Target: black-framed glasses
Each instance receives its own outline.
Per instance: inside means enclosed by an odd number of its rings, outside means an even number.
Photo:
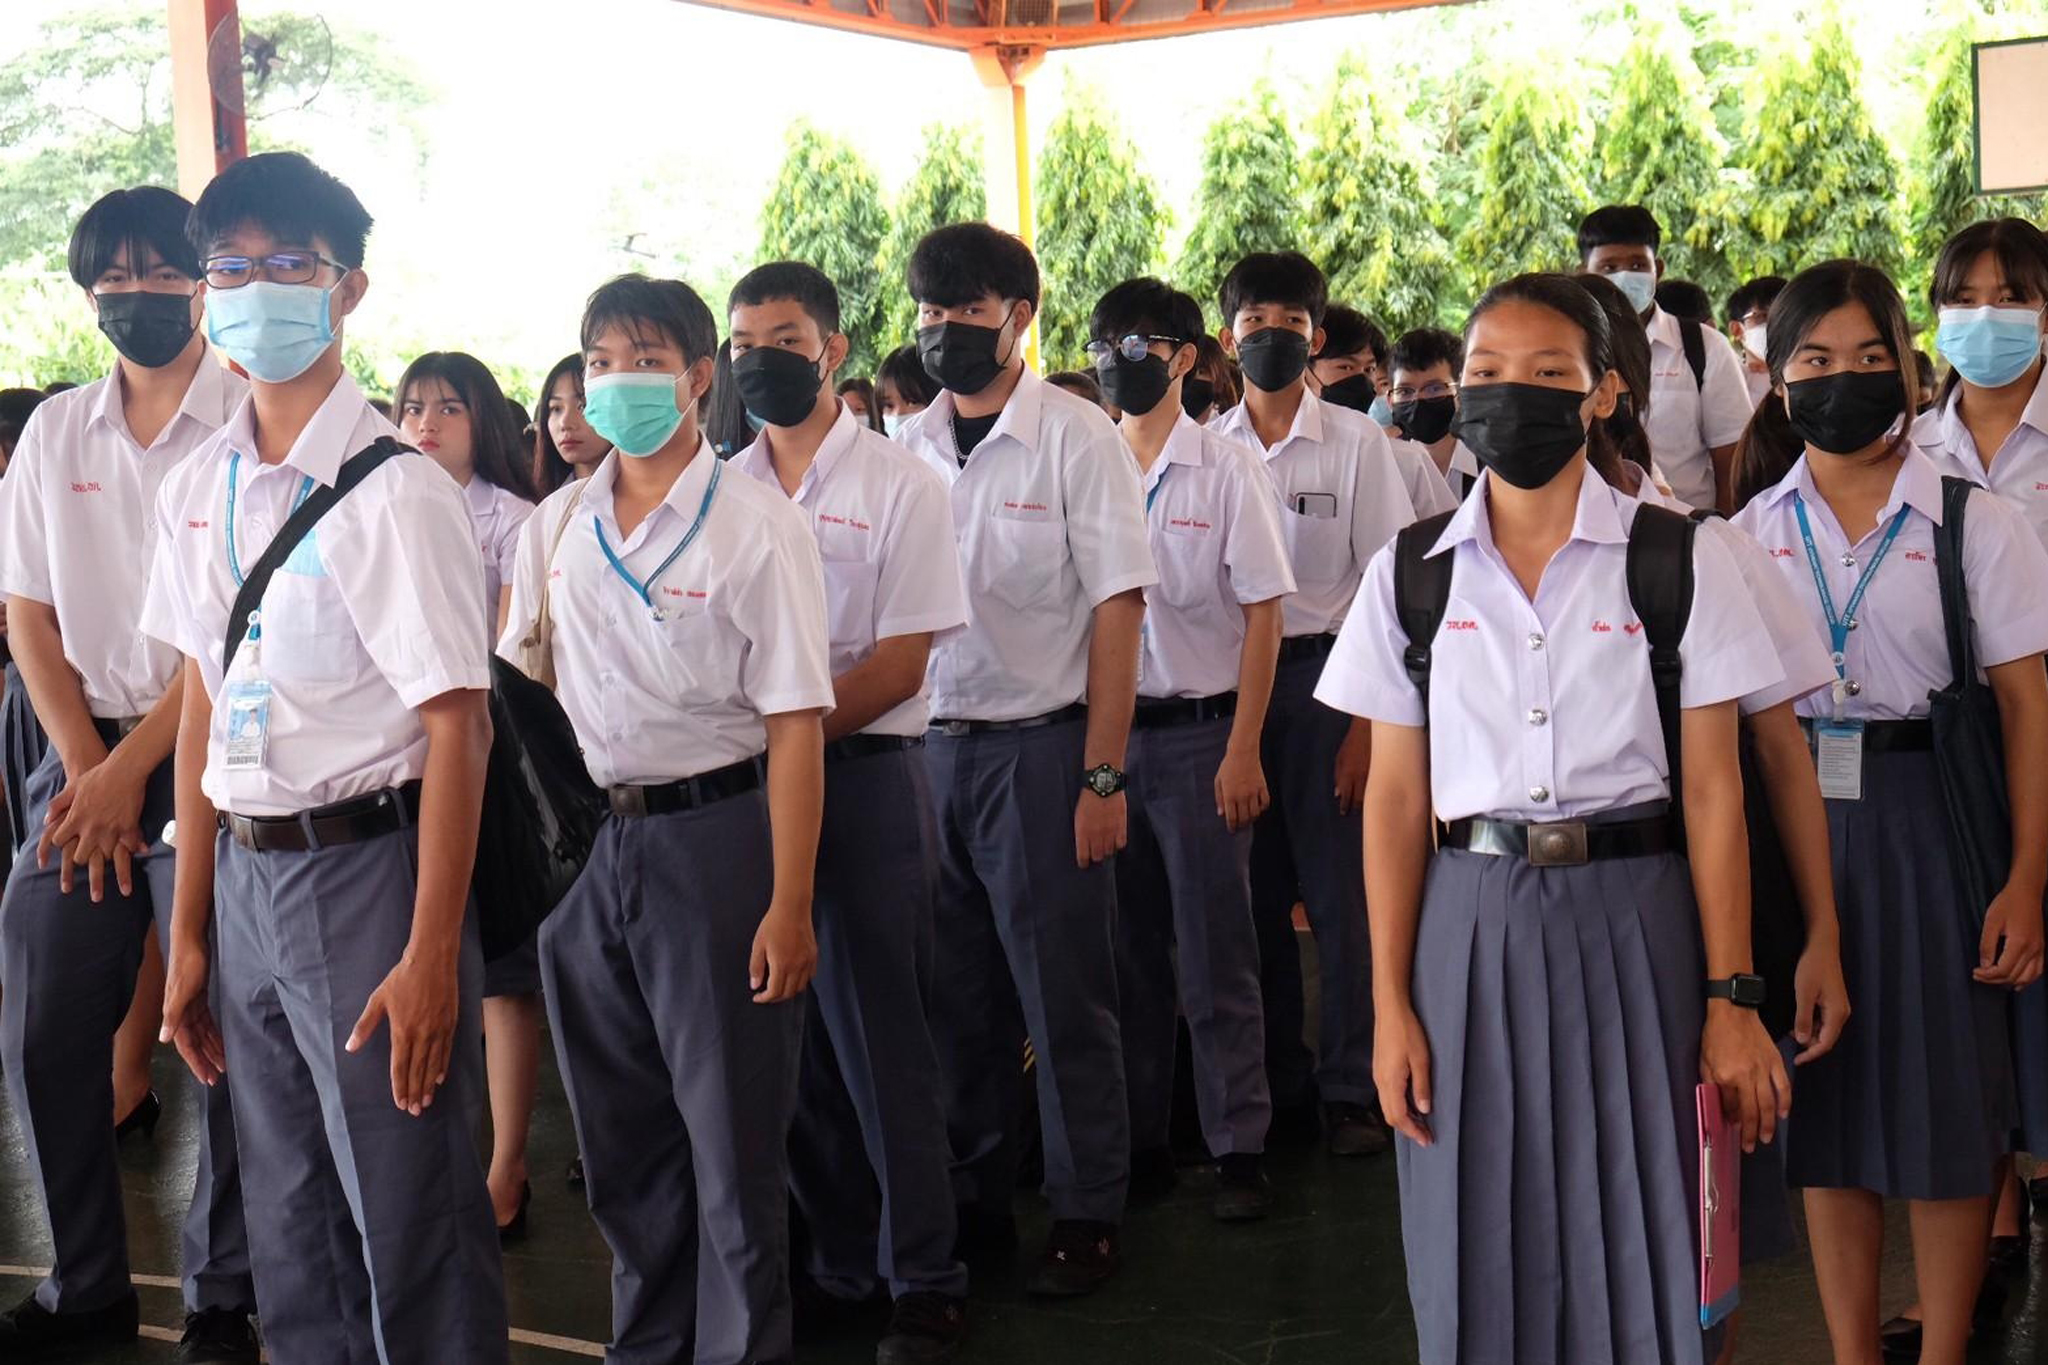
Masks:
[[[330,266],[345,275],[352,267],[316,251],[282,251],[259,257],[220,255],[208,257],[202,264],[204,279],[210,289],[231,291],[257,279],[282,284],[305,284],[314,281],[322,266]]]
[[[1389,402],[1400,403],[1422,400],[1431,400],[1454,396],[1458,387],[1449,381],[1432,381],[1421,386],[1403,384],[1394,386],[1388,393]]]
[[[1115,354],[1131,362],[1140,361],[1147,355],[1152,344],[1159,343],[1178,346],[1186,343],[1184,338],[1162,335],[1140,334],[1128,334],[1112,342],[1100,339],[1091,341],[1084,347],[1084,352],[1092,364],[1099,368]]]

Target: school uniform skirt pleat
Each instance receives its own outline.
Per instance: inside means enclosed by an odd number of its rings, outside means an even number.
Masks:
[[[30,702],[27,690],[15,665],[10,661],[5,664],[4,699],[0,699],[0,785],[3,785],[12,850],[17,852],[30,836],[27,789],[28,777],[38,769],[49,743]]]
[[[1835,1050],[1798,1071],[1788,1151],[1788,1177],[1795,1188],[1858,1188],[1897,1198],[1934,1200],[1986,1196],[1994,1188],[1994,1164],[2008,1149],[2016,1118],[2009,1027],[2010,992],[1974,983],[1982,909],[1963,904],[1955,886],[1933,756],[1921,751],[1865,754],[1863,800],[1827,802],[1844,974],[1853,1012]]]
[[[1697,1140],[1694,1100],[1704,1007],[1698,918],[1687,867],[1675,854],[1599,861],[1577,867],[1537,868],[1522,860],[1445,849],[1431,863],[1419,927],[1412,993],[1432,1054],[1434,1145],[1399,1144],[1404,1243],[1422,1361],[1429,1365],[1695,1365],[1714,1354],[1697,1323]]]

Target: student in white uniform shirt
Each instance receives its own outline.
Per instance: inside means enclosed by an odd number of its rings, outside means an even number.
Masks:
[[[876,1356],[881,1365],[950,1361],[965,1331],[966,1271],[954,1257],[956,1230],[938,1064],[924,1009],[937,881],[936,834],[922,752],[929,713],[923,690],[932,640],[968,619],[945,482],[835,396],[831,380],[847,353],[836,286],[812,266],[786,261],[756,268],[734,286],[728,303],[733,382],[762,434],[733,460],[734,470],[789,499],[805,515],[822,555],[836,704],[824,724],[826,783],[814,909],[820,961],[808,1004],[803,1068],[791,1145],[791,1186],[809,1227],[809,1279],[826,1297],[855,1305],[886,1289],[895,1300],[892,1322]]]
[[[1424,447],[1456,500],[1462,501],[1480,476],[1477,456],[1456,437],[1457,384],[1462,368],[1462,339],[1442,329],[1415,329],[1403,335],[1391,348],[1389,402],[1395,429],[1401,436]]]
[[[587,421],[615,449],[591,477],[551,494],[523,532],[503,653],[516,654],[548,593],[557,693],[610,810],[582,876],[540,932],[546,1004],[585,1169],[587,1202],[614,1255],[611,1360],[729,1365],[791,1357],[787,1140],[796,1091],[806,989],[817,960],[810,910],[822,804],[822,713],[833,705],[820,555],[803,516],[780,494],[718,462],[696,420],[718,342],[711,311],[686,283],[627,275],[597,289],[583,315]]]
[[[1235,265],[1221,286],[1222,340],[1242,365],[1247,387],[1245,401],[1217,420],[1216,431],[1258,452],[1281,494],[1281,518],[1298,590],[1283,603],[1283,642],[1262,748],[1273,803],[1255,828],[1252,856],[1253,906],[1259,927],[1269,1080],[1277,1120],[1289,1127],[1314,1129],[1318,1104],[1332,1150],[1343,1155],[1375,1155],[1389,1146],[1371,1081],[1372,1024],[1369,957],[1357,817],[1370,753],[1368,728],[1313,699],[1313,690],[1368,561],[1417,511],[1383,429],[1362,414],[1327,403],[1307,389],[1306,369],[1321,340],[1327,283],[1312,261],[1292,253],[1256,253]],[[1307,1049],[1299,950],[1291,914],[1296,903],[1305,903],[1317,950],[1320,979],[1319,1057]]]
[[[1038,266],[1023,242],[983,223],[937,228],[915,248],[906,274],[919,314],[918,350],[945,392],[901,429],[900,439],[949,483],[969,601],[969,626],[935,644],[930,668],[933,726],[925,750],[940,826],[941,877],[931,1011],[946,1091],[963,1250],[998,1251],[1015,1243],[1019,1059],[1028,1036],[1033,1049],[1053,1226],[1029,1290],[1048,1297],[1090,1294],[1115,1272],[1131,1152],[1114,961],[1115,886],[1109,860],[1127,840],[1124,758],[1136,688],[1144,589],[1156,583],[1136,468],[1102,410],[1044,383],[1024,365],[1024,340],[1039,302]]]
[[[1253,452],[1196,424],[1179,403],[1203,327],[1200,305],[1157,279],[1118,284],[1093,309],[1088,351],[1140,469],[1146,493],[1147,529],[1161,582],[1149,592],[1130,765],[1131,843],[1117,859],[1120,998],[1133,1139],[1133,1184],[1162,1189],[1174,1179],[1169,1133],[1179,1013],[1188,1019],[1197,1105],[1209,1151],[1220,1161],[1214,1216],[1236,1222],[1265,1216],[1273,1198],[1261,1162],[1271,1114],[1249,869],[1252,824],[1271,802],[1259,751],[1281,638],[1281,600],[1296,586],[1280,528],[1277,495]]]
[[[1753,409],[1734,351],[1717,331],[1697,322],[1678,319],[1657,306],[1654,291],[1666,268],[1659,254],[1663,232],[1654,215],[1639,206],[1605,206],[1588,215],[1579,225],[1577,242],[1582,269],[1609,277],[1627,296],[1645,322],[1652,348],[1654,404],[1645,419],[1656,464],[1679,500],[1694,508],[1733,511],[1733,459],[1735,446]]]
[[[1628,588],[1628,542],[1638,518],[1655,515],[1607,487],[1587,466],[1588,426],[1611,412],[1616,393],[1606,317],[1567,276],[1523,276],[1488,291],[1467,326],[1460,429],[1489,468],[1458,512],[1422,533],[1425,559],[1452,556],[1446,612],[1431,640],[1409,640],[1396,597],[1394,549],[1374,560],[1317,694],[1374,724],[1365,826],[1379,1016],[1374,1066],[1382,1104],[1399,1131],[1404,1241],[1423,1361],[1535,1359],[1585,1365],[1698,1364],[1706,1354],[1697,1304],[1695,1084],[1711,1076],[1739,1109],[1745,1141],[1770,1140],[1791,1096],[1781,1060],[1755,1015],[1724,998],[1748,970],[1748,899],[1735,700],[1781,680],[1776,652],[1724,547],[1704,537],[1691,544],[1695,588],[1680,652],[1681,764],[1668,758],[1645,645]],[[1686,864],[1669,809],[1674,765],[1681,771]],[[1426,695],[1408,669],[1410,645],[1430,652]],[[1442,849],[1432,854],[1431,818],[1449,823]]]
[[[1364,413],[1383,427],[1391,427],[1389,346],[1382,330],[1359,310],[1334,303],[1324,310],[1322,346],[1313,353],[1307,374],[1308,387],[1327,405]],[[1443,469],[1430,458],[1422,443],[1397,434],[1391,437],[1389,445],[1418,516],[1431,515],[1454,507],[1459,497],[1449,487]]]
[[[1768,320],[1771,305],[1787,283],[1783,277],[1769,275],[1753,279],[1735,289],[1727,299],[1727,317],[1731,334],[1739,348],[1743,378],[1753,408],[1771,391],[1767,356]]]
[[[141,628],[186,656],[177,766],[177,888],[163,1026],[200,1079],[215,1083],[231,1063],[243,1192],[265,1347],[279,1363],[505,1361],[507,1325],[498,1248],[473,1136],[483,1093],[478,1019],[482,950],[466,909],[490,739],[483,574],[459,490],[424,456],[395,454],[337,501],[272,577],[238,647],[226,645],[236,596],[298,504],[335,483],[346,461],[396,434],[343,371],[341,325],[364,298],[363,250],[371,219],[347,187],[297,153],[270,153],[243,160],[214,178],[194,208],[188,233],[203,258],[208,339],[252,376],[252,393],[221,431],[167,478],[158,501],[159,541]]]
[[[203,296],[197,255],[183,231],[191,205],[164,188],[117,189],[86,210],[71,236],[69,268],[120,356],[108,377],[48,400],[30,418],[0,489],[0,591],[7,593],[8,644],[51,742],[28,784],[30,817],[0,912],[0,1054],[52,1235],[54,1268],[30,1298],[0,1317],[0,1359],[30,1360],[40,1351],[135,1338],[138,1306],[130,1281],[110,1077],[114,1038],[129,1008],[149,935],[168,947],[173,903],[173,857],[159,837],[172,812],[171,758],[182,697],[178,652],[136,636],[159,530],[155,496],[168,475],[219,429],[247,394],[247,385],[224,369],[198,332]],[[183,1231],[183,1287],[188,1321],[179,1359],[255,1362],[257,1349],[249,1318],[255,1308],[228,1089],[202,1090],[195,1187]]]

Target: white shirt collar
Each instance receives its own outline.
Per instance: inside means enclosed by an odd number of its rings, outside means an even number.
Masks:
[[[1570,539],[1597,544],[1623,544],[1628,540],[1629,529],[1620,515],[1620,498],[1588,464],[1584,466]],[[1494,544],[1490,525],[1489,496],[1493,475],[1487,470],[1455,513],[1428,555],[1432,557],[1469,540],[1492,548]]]
[[[1941,524],[1943,507],[1942,475],[1932,461],[1909,441],[1891,490],[1877,520],[1881,526],[1906,505],[1920,512],[1936,525]],[[1766,506],[1777,507],[1796,495],[1811,501],[1823,501],[1814,481],[1808,458],[1803,454],[1782,481],[1758,496]]]
[[[368,405],[352,378],[344,371],[282,461],[324,486],[332,486],[341,465],[360,451],[350,447],[354,432]],[[254,457],[256,453],[254,393],[242,401],[224,428],[226,444],[229,450]]]
[[[202,423],[209,429],[219,429],[232,415],[225,371],[214,352],[203,340],[200,362],[171,421],[164,429],[165,434],[181,419],[189,417]],[[133,438],[126,424],[118,360],[103,382],[89,422],[103,422]]]

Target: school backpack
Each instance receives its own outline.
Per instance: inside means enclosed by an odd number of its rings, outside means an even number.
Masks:
[[[1696,382],[1697,389],[1703,393],[1707,361],[1706,344],[1705,340],[1707,329],[1705,324],[1679,317],[1678,322],[1683,353]]]

